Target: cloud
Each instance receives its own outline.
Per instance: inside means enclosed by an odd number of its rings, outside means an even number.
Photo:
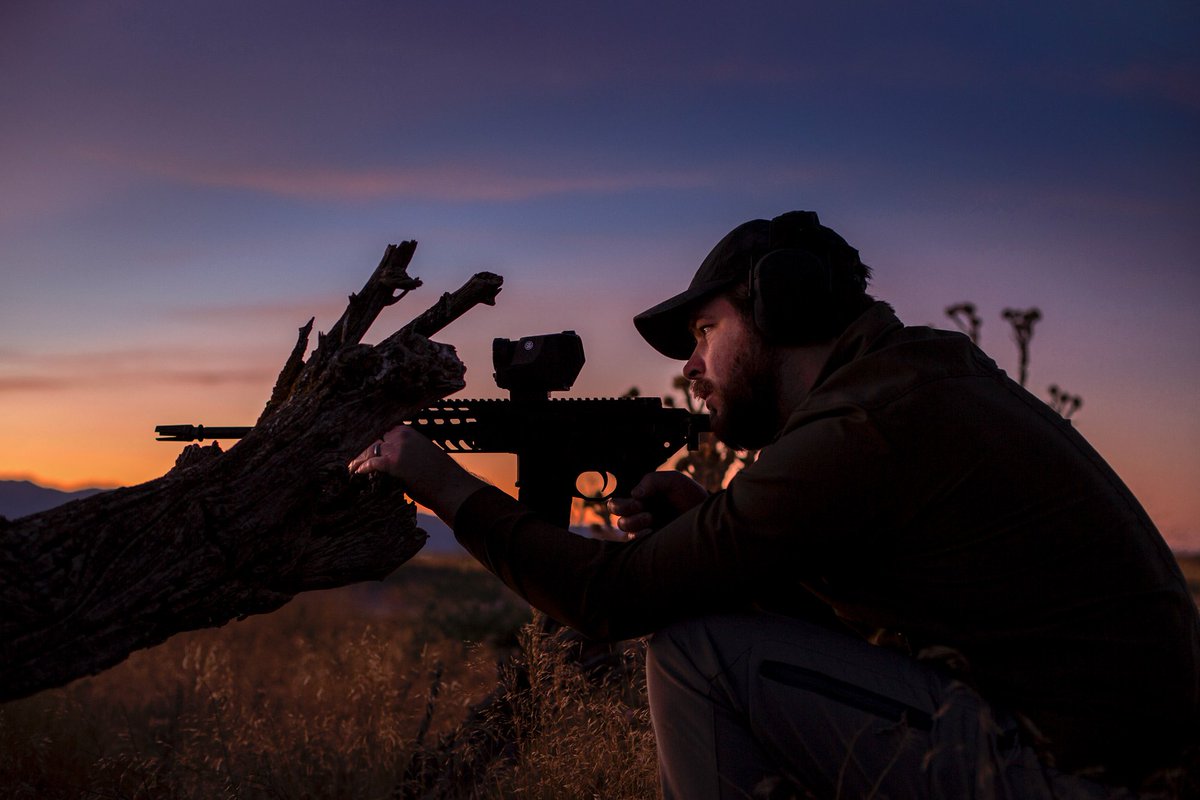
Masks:
[[[1164,100],[1192,110],[1200,110],[1200,70],[1194,65],[1167,66],[1144,64],[1136,64],[1108,74],[1103,82],[1111,90],[1123,95],[1142,97],[1146,96]]]
[[[167,308],[162,310],[165,315],[173,318],[203,322],[228,322],[252,320],[257,324],[295,323],[299,327],[315,316],[319,324],[321,319],[330,320],[330,325],[345,308],[345,301],[333,302],[327,295],[316,297],[276,302],[212,305]]]
[[[38,376],[18,375],[0,377],[0,393],[33,392],[55,391],[69,388],[70,384],[65,378],[50,378]]]
[[[92,149],[91,156],[144,174],[186,185],[242,190],[302,200],[359,203],[398,198],[426,201],[471,202],[515,202],[560,195],[617,195],[638,191],[712,189],[733,184],[788,186],[819,181],[864,177],[868,172],[859,164],[827,158],[808,161],[791,158],[753,159],[738,155],[707,160],[686,167],[660,168],[583,169],[550,162],[533,165],[454,164],[419,166],[378,166],[356,167],[298,164],[275,166],[201,163],[166,154],[154,156]],[[299,302],[263,308],[269,314],[301,308]]]
[[[560,194],[613,194],[659,188],[684,189],[713,185],[716,177],[701,170],[633,169],[607,172],[557,168],[552,165],[504,167],[460,163],[424,166],[385,166],[354,168],[329,165],[268,167],[246,164],[202,164],[169,157],[157,157],[91,149],[91,157],[185,184],[246,190],[300,199],[363,202],[392,197],[447,201],[515,201]]]
[[[4,351],[5,374],[0,374],[0,394],[36,393],[113,387],[180,386],[208,387],[238,384],[270,386],[282,361],[268,364],[265,352],[260,365],[252,354],[241,352],[231,356],[198,349],[162,351],[148,349],[132,349],[73,353],[35,354]],[[226,358],[240,362],[236,364],[218,363]]]
[[[54,376],[22,375],[0,377],[0,394],[52,392],[119,386],[123,388],[167,385],[205,387],[240,384],[263,386],[266,390],[276,375],[268,369],[247,369],[221,370],[153,370],[110,372],[85,372]]]

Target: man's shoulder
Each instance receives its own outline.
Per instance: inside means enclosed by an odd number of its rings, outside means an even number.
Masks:
[[[835,406],[852,406],[868,410],[881,408],[917,391],[926,390],[954,392],[957,381],[1003,381],[1006,377],[996,364],[963,334],[929,327],[897,324],[885,329],[847,358],[814,389],[806,404],[814,409]]]

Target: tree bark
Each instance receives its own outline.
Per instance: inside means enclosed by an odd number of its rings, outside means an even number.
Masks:
[[[503,279],[484,272],[375,347],[359,343],[380,312],[421,284],[406,273],[416,242],[389,246],[380,265],[306,362],[304,357],[312,322],[305,326],[255,427],[226,453],[217,446],[188,445],[168,474],[141,485],[115,490],[13,521],[0,517],[0,701],[22,697],[116,665],[134,650],[154,645],[181,631],[222,625],[231,619],[275,610],[299,592],[383,578],[421,549],[428,536],[415,525],[415,509],[393,480],[348,475],[347,462],[385,431],[415,411],[463,387],[463,367],[452,348],[426,338],[479,302],[492,304]]]

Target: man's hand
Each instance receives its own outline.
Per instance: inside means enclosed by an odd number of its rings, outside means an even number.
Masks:
[[[407,495],[413,500],[429,508],[448,525],[453,525],[454,517],[460,505],[468,496],[487,484],[466,471],[424,436],[403,425],[391,430],[349,463],[348,468],[354,474],[386,473],[399,479]]]
[[[675,471],[663,471],[646,474],[632,491],[630,498],[611,498],[608,505],[610,512],[618,517],[617,528],[632,534],[642,534],[661,527],[689,509],[703,501],[709,495],[705,489],[686,475]]]

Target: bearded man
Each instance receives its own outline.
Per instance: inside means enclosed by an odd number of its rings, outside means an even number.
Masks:
[[[687,290],[635,317],[635,327],[656,350],[680,361],[720,440],[735,448],[762,448],[758,459],[712,495],[677,472],[648,474],[629,497],[610,504],[630,542],[587,540],[546,524],[510,497],[467,473],[408,427],[396,428],[349,464],[357,472],[384,471],[401,479],[411,497],[435,511],[480,562],[537,608],[591,637],[617,639],[650,634],[647,679],[665,798],[824,797],[1116,797],[1153,770],[1171,764],[1195,735],[1200,706],[1200,619],[1173,556],[1130,491],[1069,423],[1011,380],[964,335],[905,325],[866,292],[870,272],[854,249],[809,211],[741,224],[715,245]]]

